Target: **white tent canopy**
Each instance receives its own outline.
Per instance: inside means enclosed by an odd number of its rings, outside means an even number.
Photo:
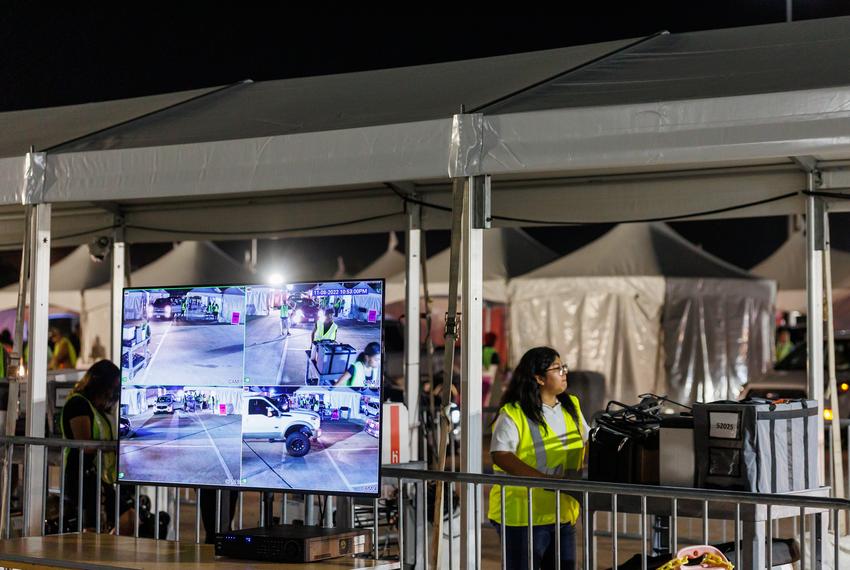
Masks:
[[[750,270],[752,274],[776,281],[778,286],[777,310],[806,312],[806,261],[805,236],[803,232],[795,231],[789,237],[774,253]],[[831,249],[831,265],[833,292],[834,299],[850,296],[850,253],[839,250]]]
[[[565,257],[509,282],[511,321],[511,349],[515,363],[529,347],[544,345],[556,347],[571,367],[599,372],[607,378],[607,397],[631,402],[641,393],[656,391],[685,402],[733,397],[751,374],[763,372],[771,357],[773,284],[751,279],[747,273],[695,247],[663,224],[621,224],[597,240]]]
[[[384,253],[355,276],[356,279],[381,278],[387,278],[404,272],[406,265],[406,259],[404,255],[397,250],[398,243],[398,239],[394,231],[389,233],[388,248]]]
[[[519,228],[500,228],[484,232],[483,255],[484,298],[489,301],[504,303],[507,299],[506,289],[508,279],[525,273],[556,258],[556,254]],[[450,262],[450,250],[446,249],[429,258],[426,263],[428,278],[429,295],[443,297],[448,295]],[[387,278],[385,299],[387,303],[402,301],[405,297],[405,274],[402,272]]]
[[[347,387],[337,387],[305,386],[297,389],[294,393],[296,397],[314,395],[320,398],[330,407],[335,408],[348,407],[350,410],[350,419],[364,419],[360,412],[360,404],[361,396],[359,392]]]
[[[131,108],[154,103],[136,100],[95,104],[85,110],[97,125],[114,117],[114,126],[83,136],[67,128],[66,116],[80,111],[74,107],[43,110],[40,134],[20,127],[32,123],[32,111],[1,114],[0,202],[14,214],[26,200],[55,203],[54,226],[57,242],[89,239],[75,234],[112,224],[112,214],[91,204],[120,203],[128,241],[210,238],[217,229],[225,237],[319,234],[403,230],[407,221],[398,198],[384,183],[409,180],[425,201],[446,205],[450,178],[484,173],[493,176],[493,223],[517,226],[535,221],[609,221],[707,212],[757,202],[744,209],[706,213],[704,217],[770,215],[802,212],[805,175],[789,157],[804,155],[819,159],[826,188],[846,186],[847,171],[839,159],[850,158],[850,72],[843,56],[850,48],[850,17],[657,36],[637,42],[629,40],[478,60],[314,78],[238,84],[217,91],[171,95],[182,102],[122,123]],[[425,228],[447,227],[447,214],[426,207]],[[4,243],[17,242],[22,234],[20,222],[3,225]],[[32,144],[47,156],[21,157]],[[472,112],[452,120],[461,102]],[[245,193],[256,194],[250,203],[237,197]],[[36,183],[24,184],[26,171]],[[832,210],[850,208],[844,201]]]

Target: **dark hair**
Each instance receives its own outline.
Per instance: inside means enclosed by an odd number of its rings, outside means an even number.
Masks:
[[[498,335],[493,332],[487,332],[484,336],[484,346],[494,346],[498,339]]]
[[[547,429],[542,412],[542,403],[537,376],[545,376],[547,370],[560,356],[557,351],[549,347],[537,347],[529,350],[523,355],[514,372],[511,380],[499,404],[500,408],[507,404],[518,403],[523,412],[529,420],[538,423]],[[577,411],[567,391],[557,395],[557,399],[578,425],[579,420],[577,416]]]
[[[80,381],[72,389],[72,394],[79,393],[97,407],[100,402],[109,402],[101,411],[104,411],[119,399],[120,393],[116,388],[120,375],[120,370],[115,364],[108,360],[101,360],[91,366]]]
[[[366,358],[369,357],[379,355],[381,352],[381,348],[380,343],[376,342],[369,342],[365,347],[363,351],[358,355],[356,359],[358,362],[365,363]]]

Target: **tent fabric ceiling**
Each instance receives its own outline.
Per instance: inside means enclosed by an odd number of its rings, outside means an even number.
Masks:
[[[767,258],[751,269],[749,273],[768,279],[777,281],[779,291],[801,290],[805,291],[806,285],[805,234],[800,231],[794,231],[789,237],[778,249]],[[830,251],[831,261],[832,284],[834,288],[850,289],[850,253],[839,250],[833,249]]]
[[[245,284],[250,284],[256,279],[250,271],[213,244],[209,242],[186,241],[179,244],[173,250],[131,274],[129,286],[142,287]]]
[[[638,224],[620,224],[596,240],[574,252],[521,276],[530,279],[556,277],[659,276],[674,277],[722,278],[751,278],[747,272],[728,263],[693,245],[664,223],[642,223]]]
[[[575,72],[554,79],[503,102],[488,107],[483,111],[488,114],[502,114],[561,108],[646,103],[668,100],[685,100],[832,87],[850,84],[850,67],[846,55],[850,50],[850,17],[795,22],[794,25],[778,24],[656,36]]]
[[[485,104],[617,49],[630,42],[625,40],[465,61],[352,73],[238,84],[178,106],[60,147],[56,152],[71,152],[169,145],[275,136],[411,122],[450,117],[459,111],[461,105],[471,108]]]
[[[69,254],[50,266],[50,291],[69,291],[78,292],[103,285],[111,280],[111,271],[112,265],[110,261],[97,262],[93,261],[90,255],[88,246],[83,245],[76,248]],[[4,287],[3,291],[17,291],[18,287],[17,282]]]
[[[13,157],[23,155],[29,151],[31,146],[40,151],[56,146],[118,124],[123,123],[165,108],[171,107],[215,90],[215,88],[202,89],[111,101],[0,113],[0,157]]]

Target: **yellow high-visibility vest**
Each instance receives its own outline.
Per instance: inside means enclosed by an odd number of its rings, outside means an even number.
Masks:
[[[326,340],[335,341],[338,328],[336,323],[332,323],[330,327],[326,331],[324,328],[325,323],[322,321],[316,322],[316,330],[314,338],[315,341]]]
[[[65,403],[60,414],[60,426],[61,434],[64,439],[69,439],[64,428],[64,413],[65,407],[70,400],[76,397],[84,399],[89,405],[93,413],[92,432],[92,440],[101,441],[113,441],[113,436],[112,425],[106,417],[96,409],[92,403],[80,393],[74,393],[69,396]],[[104,451],[102,454],[102,473],[101,477],[103,482],[109,484],[114,484],[117,479],[117,466],[115,453],[110,451]],[[63,451],[63,473],[69,456],[72,450],[66,447]],[[77,448],[72,451],[77,454]]]
[[[515,453],[519,459],[528,465],[546,474],[562,474],[567,471],[581,469],[584,457],[584,446],[581,427],[564,408],[567,431],[566,444],[554,434],[550,426],[545,433],[541,425],[528,420],[518,403],[504,405],[501,410],[516,424],[520,437],[518,448]],[[505,525],[510,526],[528,526],[528,488],[505,486]],[[534,488],[532,492],[533,525],[555,524],[556,507],[554,491]],[[560,492],[561,523],[575,524],[579,516],[580,509],[577,501],[566,493]],[[501,524],[501,487],[495,484],[491,490],[488,515],[491,520]],[[580,418],[581,412],[579,402],[575,396],[569,395]],[[494,465],[494,472],[502,474],[503,470]]]

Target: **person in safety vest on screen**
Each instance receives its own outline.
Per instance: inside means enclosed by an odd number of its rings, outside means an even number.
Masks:
[[[287,337],[291,335],[290,331],[291,323],[290,316],[291,318],[291,308],[287,299],[281,302],[279,317],[280,317],[280,336]]]
[[[63,439],[110,441],[116,439],[110,419],[111,411],[120,398],[120,371],[110,360],[101,360],[90,367],[82,379],[75,385],[62,408],[60,416],[60,428]],[[104,528],[114,528],[115,503],[116,497],[113,484],[117,481],[116,457],[113,451],[104,451],[102,455],[100,481],[97,474],[97,452],[93,449],[85,449],[83,456],[83,528],[95,529],[98,510],[106,514]],[[133,502],[135,488],[129,485],[120,485],[120,533],[126,535],[133,533],[135,514]],[[63,462],[65,489],[75,490],[79,488],[79,453],[66,447],[63,451]],[[64,512],[75,516],[78,511],[78,493],[70,492],[65,495],[67,501]],[[98,484],[101,488],[102,505],[95,504]]]
[[[380,371],[379,371],[381,352],[381,347],[379,342],[370,342],[358,356],[355,361],[342,375],[336,382],[336,386],[359,387],[376,387],[380,386]]]
[[[59,329],[55,327],[50,327],[49,332],[50,339],[53,343],[53,355],[48,364],[48,369],[52,370],[61,369],[76,368],[77,353],[69,338],[63,335]]]
[[[567,367],[553,348],[537,347],[525,352],[500,403],[500,411],[494,423],[490,450],[495,472],[519,476],[559,479],[579,476],[584,461],[587,427],[577,398],[567,393]],[[555,556],[560,556],[562,569],[574,569],[576,560],[575,525],[579,515],[579,503],[565,492],[560,494],[561,531],[560,536],[560,553],[555,552],[556,513],[555,492],[536,488],[532,492],[533,521],[533,568],[555,568]],[[501,488],[496,484],[491,490],[488,517],[501,535],[501,524],[506,526],[506,567],[514,569],[528,569],[529,521],[528,488],[505,487],[505,505],[501,506]]]
[[[315,342],[323,340],[335,341],[338,331],[338,327],[334,321],[334,316],[332,310],[325,309],[324,314],[324,320],[317,320],[316,326],[312,334],[311,341]]]

